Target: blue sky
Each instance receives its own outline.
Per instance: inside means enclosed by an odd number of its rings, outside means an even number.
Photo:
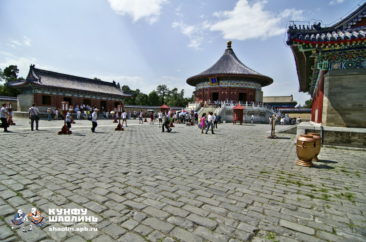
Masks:
[[[263,89],[265,96],[276,95],[293,95],[298,102],[302,103],[310,97],[298,91],[298,82],[293,55],[290,49],[285,43],[287,26],[291,20],[312,22],[321,20],[324,25],[332,25],[362,4],[365,0],[186,0],[32,0],[0,0],[0,69],[12,64],[18,65],[21,75],[25,77],[31,63],[37,67],[65,73],[110,81],[114,80],[149,93],[159,84],[166,84],[171,88],[176,87],[185,89],[186,95],[191,95],[194,88],[186,84],[185,80],[189,77],[205,70],[217,61],[226,49],[226,40],[232,40],[234,50],[243,63],[258,72],[273,78],[275,83]]]

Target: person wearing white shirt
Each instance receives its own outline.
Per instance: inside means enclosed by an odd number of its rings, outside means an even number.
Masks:
[[[123,109],[122,116],[122,127],[125,122],[125,124],[126,128],[127,126],[127,112],[124,110]]]
[[[96,108],[95,108],[92,114],[92,126],[91,131],[94,133],[97,126],[97,119],[98,117],[97,112],[100,111]]]
[[[211,127],[211,129],[212,134],[214,134],[213,125],[214,119],[213,112],[209,112],[209,114],[207,120],[208,124],[207,122],[206,135]]]
[[[59,112],[57,108],[56,108],[54,113],[55,113],[54,119],[58,120],[59,114]]]
[[[81,111],[79,110],[77,110],[77,119],[80,120],[81,116]]]
[[[4,132],[10,132],[7,130],[8,126],[7,120],[8,112],[8,111],[6,107],[6,104],[3,104],[0,110],[0,116],[2,123],[2,127],[4,128]]]
[[[65,119],[66,124],[69,129],[71,129],[71,122],[72,122],[71,118],[72,120],[71,115],[71,108],[68,113],[67,111],[67,113]]]
[[[163,115],[161,111],[158,113],[159,127],[162,125],[163,118]]]

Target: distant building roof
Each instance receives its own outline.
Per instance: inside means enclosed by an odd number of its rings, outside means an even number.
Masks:
[[[289,96],[264,96],[263,99],[263,103],[288,103],[297,102],[293,100],[293,96],[291,95]]]
[[[208,69],[198,74],[187,79],[187,84],[194,86],[198,83],[202,81],[203,78],[207,78],[215,76],[235,76],[239,77],[252,78],[263,86],[269,85],[273,83],[273,79],[267,76],[261,74],[248,67],[239,60],[231,47],[231,41],[228,41],[227,48],[224,53],[218,61],[212,66]]]
[[[0,100],[3,101],[17,101],[17,97],[7,96],[0,96]]]
[[[121,89],[114,83],[102,81],[101,80],[75,76],[36,68],[31,64],[27,79],[22,81],[18,81],[10,83],[11,86],[21,87],[24,86],[31,85],[43,87],[60,88],[82,91],[97,93],[126,97],[131,95],[123,93]]]

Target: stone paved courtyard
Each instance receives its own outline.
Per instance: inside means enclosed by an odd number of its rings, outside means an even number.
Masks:
[[[111,121],[101,121],[96,133],[90,133],[90,121],[79,121],[73,128],[74,133],[69,136],[56,135],[62,121],[41,121],[41,131],[30,132],[26,119],[17,121],[18,125],[10,128],[12,133],[0,133],[1,156],[0,161],[0,241],[153,241],[366,241],[366,152],[361,150],[350,150],[335,148],[323,148],[320,157],[321,161],[313,168],[305,168],[294,165],[296,158],[293,134],[280,134],[281,139],[267,140],[269,125],[243,125],[221,124],[215,135],[201,135],[197,128],[177,125],[173,133],[162,133],[157,125],[139,125],[134,120],[124,132],[116,132]],[[28,212],[31,207],[37,207],[47,217],[48,208],[87,208],[89,214],[99,218],[98,223],[56,224],[48,222],[46,227],[23,233],[21,229],[11,230],[9,222],[19,208]],[[87,232],[51,231],[51,228],[76,228],[80,226],[99,229]]]

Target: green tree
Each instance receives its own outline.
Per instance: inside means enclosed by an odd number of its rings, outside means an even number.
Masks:
[[[148,96],[148,101],[149,105],[155,106],[159,106],[161,105],[161,101],[156,91],[154,91],[154,90],[150,92]]]
[[[21,80],[24,78],[18,78],[19,69],[18,68],[16,65],[11,65],[7,67],[2,71],[0,69],[0,77],[1,81],[4,81],[4,85],[0,85],[0,95],[7,96],[17,96],[20,92],[18,89],[8,85],[11,81]]]
[[[307,108],[311,108],[312,107],[312,103],[313,101],[314,100],[310,99],[305,101],[305,105],[302,107]]]
[[[148,95],[147,95],[143,93],[138,93],[140,94],[136,95],[135,102],[136,105],[148,105]]]
[[[127,94],[132,94],[132,91],[128,85],[123,85],[121,88],[122,91]]]
[[[3,75],[5,78],[6,82],[14,81],[17,80],[18,75],[19,71],[18,67],[15,65],[11,65],[7,67],[3,70]]]
[[[158,85],[156,89],[156,91],[161,100],[161,104],[162,102],[164,105],[165,101],[165,97],[169,94],[169,90],[167,86],[164,84],[160,85]]]

